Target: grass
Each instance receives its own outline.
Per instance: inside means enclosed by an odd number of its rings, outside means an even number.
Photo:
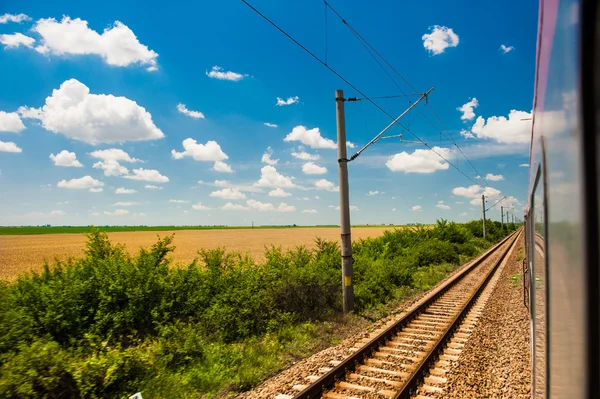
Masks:
[[[339,228],[339,226],[331,225],[306,226],[288,225],[258,226],[253,227],[251,226],[148,226],[143,225],[139,226],[95,226],[98,231],[105,232],[118,232],[163,231],[194,230],[234,230],[257,229],[292,228],[312,228],[316,227],[323,228]],[[94,226],[4,226],[0,226],[0,235],[28,235],[51,234],[86,234],[90,232]],[[406,226],[391,225],[357,225],[352,227],[381,227],[400,228]]]

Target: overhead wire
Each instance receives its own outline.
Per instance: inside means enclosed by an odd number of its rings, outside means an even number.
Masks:
[[[506,196],[503,197],[498,200],[491,206],[485,210],[487,212],[488,211],[498,204],[498,203],[508,197]]]
[[[341,80],[358,93],[373,105],[380,111],[394,121],[395,118],[345,78],[307,48],[276,24],[254,7],[245,0],[240,0],[248,7],[270,24],[307,53]],[[480,187],[479,183],[478,183],[437,151],[421,139],[413,132],[397,121],[397,124],[408,132],[420,142],[468,179]]]
[[[378,60],[373,53],[374,53],[418,95],[418,91],[409,83],[407,79],[390,64],[373,46],[336,11],[326,0],[322,0],[325,5],[334,13],[359,41],[388,77],[405,96],[406,93]],[[432,127],[440,133],[440,147],[441,145],[441,137],[442,135],[448,139],[458,150],[477,174],[484,182],[486,186],[490,186],[487,181],[475,167],[462,150],[445,127],[429,102],[427,101],[428,106],[442,127],[445,132],[444,133],[428,118],[425,115],[418,107],[417,110]]]

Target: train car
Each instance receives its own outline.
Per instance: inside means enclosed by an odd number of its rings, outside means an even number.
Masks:
[[[540,4],[532,133],[531,138],[528,201],[525,211],[526,249],[526,303],[530,309],[531,321],[532,375],[532,398],[600,398],[600,355],[599,314],[600,294],[599,261],[598,145],[600,92],[600,8],[597,1],[541,0]]]

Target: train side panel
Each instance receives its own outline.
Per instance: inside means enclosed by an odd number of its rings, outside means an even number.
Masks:
[[[527,229],[532,343],[533,398],[578,398],[593,397],[599,392],[594,389],[599,379],[592,358],[597,356],[598,337],[590,333],[597,325],[592,313],[598,304],[593,302],[598,290],[597,271],[598,237],[596,167],[596,126],[589,123],[590,118],[595,119],[595,110],[590,113],[588,93],[593,89],[590,72],[586,70],[588,51],[593,54],[596,49],[585,46],[585,33],[593,19],[584,23],[585,13],[591,2],[579,1],[541,1],[533,125],[530,158],[529,191],[527,210]]]

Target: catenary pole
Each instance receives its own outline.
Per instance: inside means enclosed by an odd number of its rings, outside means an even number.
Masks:
[[[501,227],[503,231],[504,229],[504,217],[503,206],[501,206]]]
[[[347,154],[345,123],[343,90],[336,90],[336,114],[337,130],[338,152],[338,170],[340,201],[340,218],[341,240],[342,270],[343,304],[343,311],[346,313],[354,310],[353,270],[352,245],[351,239],[349,197]]]
[[[482,193],[482,209],[483,227],[483,238],[485,241],[486,237],[486,221],[485,202],[485,197]]]

